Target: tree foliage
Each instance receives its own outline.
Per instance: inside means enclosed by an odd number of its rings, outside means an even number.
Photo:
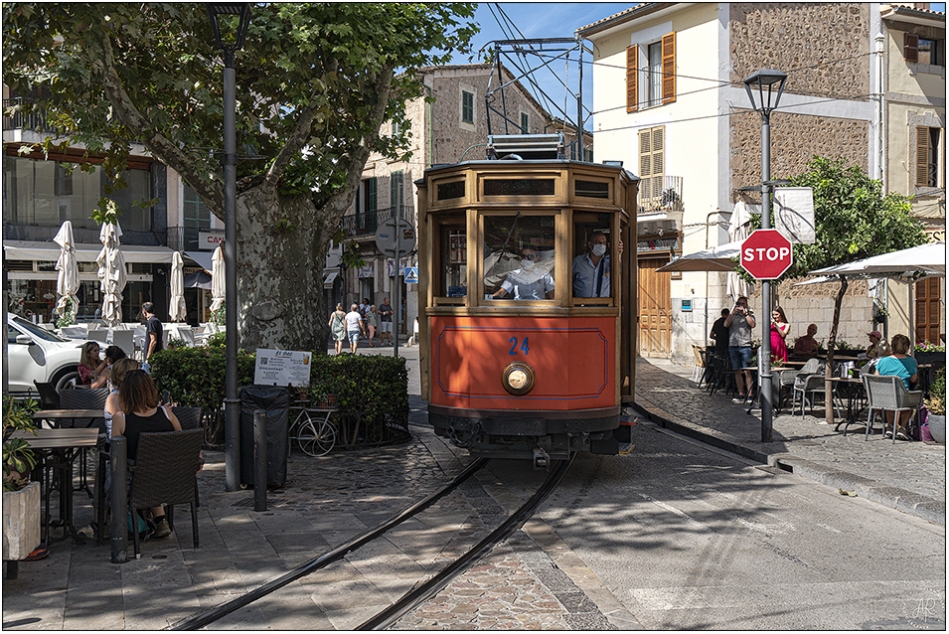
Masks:
[[[922,224],[910,215],[910,200],[895,192],[883,194],[881,181],[872,180],[859,166],[854,165],[847,167],[842,159],[833,160],[815,156],[808,164],[806,172],[791,179],[794,187],[812,187],[814,197],[816,240],[814,244],[794,244],[794,264],[784,276],[790,278],[806,275],[809,271],[916,246],[927,242]]]
[[[466,51],[476,28],[470,21],[475,6],[467,3],[256,3],[243,48],[236,56],[238,163],[238,250],[242,343],[308,349],[314,346],[300,338],[323,332],[312,310],[322,305],[321,273],[325,251],[354,195],[370,151],[394,158],[404,155],[411,133],[404,111],[404,100],[422,95],[413,69],[444,63],[457,51]],[[58,139],[47,138],[45,149],[64,141],[104,156],[103,168],[109,177],[119,181],[134,143],[141,143],[153,157],[177,171],[218,217],[223,217],[224,195],[221,148],[223,132],[223,66],[204,4],[152,3],[4,3],[3,8],[3,79],[14,94],[35,99],[16,108],[45,113],[46,124],[57,127]],[[380,125],[389,119],[401,123],[395,135],[379,135]],[[233,21],[221,27],[224,38],[235,30]]]

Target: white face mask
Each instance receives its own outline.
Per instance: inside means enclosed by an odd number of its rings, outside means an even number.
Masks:
[[[605,244],[595,244],[593,247],[592,252],[594,256],[599,257],[603,256],[606,252],[607,248]]]
[[[530,260],[524,259],[526,260],[522,260],[522,266],[526,271],[530,271],[534,268],[535,264],[534,260]]]

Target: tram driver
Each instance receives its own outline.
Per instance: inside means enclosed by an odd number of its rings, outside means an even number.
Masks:
[[[605,233],[598,230],[592,233],[587,243],[588,251],[578,256],[574,259],[572,267],[573,279],[573,291],[575,297],[610,297],[610,280],[611,260],[607,250],[608,241]]]
[[[553,277],[544,269],[536,266],[537,254],[531,246],[525,246],[521,251],[521,263],[520,267],[509,272],[498,290],[493,294],[493,298],[501,298],[512,294],[515,300],[531,300],[552,299],[554,295],[555,283]]]

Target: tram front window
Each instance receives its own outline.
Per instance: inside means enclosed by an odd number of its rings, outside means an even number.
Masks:
[[[555,216],[528,216],[516,215],[512,216],[489,216],[484,218],[484,299],[544,300],[556,298],[556,289],[553,273],[555,262]]]

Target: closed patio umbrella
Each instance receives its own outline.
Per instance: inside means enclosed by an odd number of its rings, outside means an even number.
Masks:
[[[733,243],[741,243],[750,235],[749,224],[751,220],[751,214],[746,204],[739,200],[735,205],[729,224],[729,240]],[[736,303],[738,298],[743,296],[747,297],[751,294],[752,288],[735,270],[728,273],[726,291]]]
[[[98,267],[98,277],[100,281],[100,288],[103,294],[102,319],[110,328],[119,325],[122,321],[122,295],[127,279],[126,265],[120,247],[121,227],[117,224],[103,223],[100,232],[100,241],[104,245],[96,260]]]
[[[187,320],[187,309],[184,296],[184,286],[183,261],[180,252],[174,251],[172,258],[172,266],[170,283],[171,289],[171,299],[169,305],[169,317],[171,322],[181,322]]]
[[[76,294],[80,284],[73,231],[71,222],[66,220],[53,240],[61,248],[61,253],[55,267],[58,273],[57,282],[57,293],[60,297],[56,305],[56,312],[61,316],[65,314],[67,305],[71,303],[75,314],[79,304]]]
[[[224,259],[223,246],[219,245],[215,250],[212,259],[212,302],[210,308],[212,313],[220,309],[225,300],[225,264]]]

